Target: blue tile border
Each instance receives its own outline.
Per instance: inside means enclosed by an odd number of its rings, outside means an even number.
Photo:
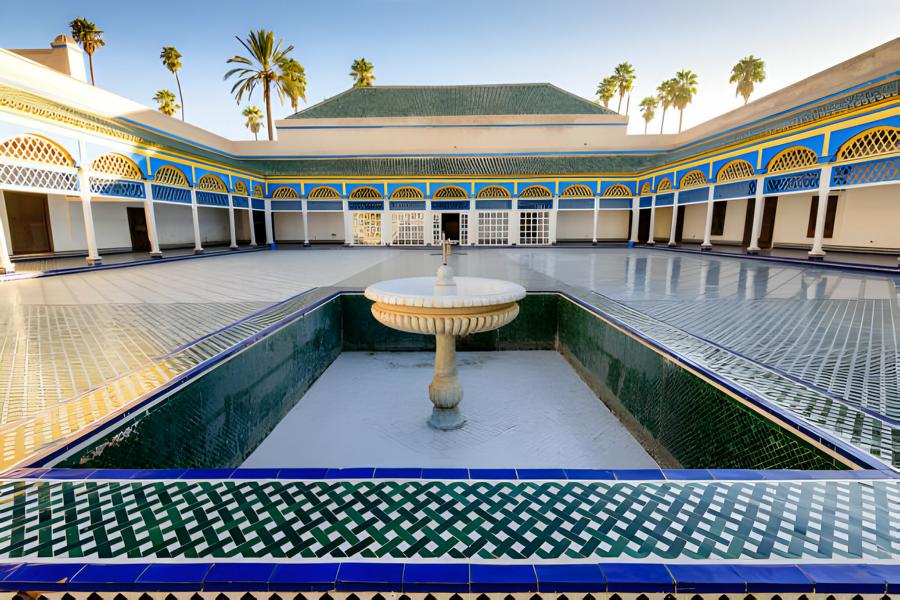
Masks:
[[[415,593],[617,593],[748,593],[887,594],[900,592],[900,564],[849,564],[815,563],[782,564],[672,563],[603,563],[547,564],[437,563],[325,562],[283,563],[264,562],[180,563],[147,563],[134,561],[111,563],[40,563],[0,564],[0,591],[198,591],[341,591]]]

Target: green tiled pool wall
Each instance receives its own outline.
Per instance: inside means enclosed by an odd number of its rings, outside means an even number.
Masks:
[[[335,298],[247,348],[213,370],[194,380],[88,449],[66,459],[60,466],[90,468],[202,468],[239,466],[270,432],[341,352],[341,302]]]
[[[647,435],[685,468],[758,469],[846,469],[843,464],[798,436],[751,409],[703,379],[574,303],[560,297],[558,301],[558,349],[567,357],[600,397],[618,414],[627,411],[626,421],[636,422]]]
[[[495,331],[458,339],[459,351],[557,350],[567,357],[592,388],[659,458],[687,468],[804,469],[845,468],[838,461],[735,399],[589,311],[558,294],[529,294],[520,304],[520,316],[509,325]],[[341,351],[420,351],[434,349],[433,337],[399,332],[381,325],[371,316],[371,302],[358,293],[344,293],[252,345],[82,451],[67,458],[57,466],[92,468],[214,468],[239,466],[297,402]]]

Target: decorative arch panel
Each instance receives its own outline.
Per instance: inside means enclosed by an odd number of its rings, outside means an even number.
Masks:
[[[755,176],[755,169],[747,160],[737,159],[727,163],[717,172],[716,181],[721,183],[751,179]]]
[[[391,193],[390,198],[399,200],[416,199],[424,199],[424,195],[422,191],[415,187],[405,186],[396,189]]]
[[[75,162],[65,149],[48,139],[39,136],[27,134],[14,137],[0,143],[0,158],[7,158],[20,161],[47,164],[66,167],[73,167]]]
[[[490,185],[481,189],[477,194],[477,198],[482,199],[509,199],[511,196],[510,192],[505,187],[494,185]]]
[[[136,163],[126,156],[116,153],[107,153],[97,158],[92,162],[90,170],[94,173],[123,179],[142,180],[142,172]]]
[[[164,165],[157,170],[154,176],[154,182],[158,184],[185,187],[190,187],[188,180],[184,173],[175,167],[170,165]]]
[[[242,195],[246,196],[249,195],[248,189],[246,183],[242,180],[236,180],[234,184],[234,190],[235,194]]]
[[[373,187],[369,186],[363,186],[355,189],[350,193],[349,198],[354,200],[359,199],[367,200],[374,199],[382,199],[383,197],[382,193]]]
[[[836,161],[845,161],[900,152],[900,127],[874,127],[858,134],[851,138],[841,146],[836,155]]]
[[[606,189],[603,193],[603,197],[631,197],[632,195],[631,191],[626,185],[622,184],[613,184]]]
[[[656,192],[659,193],[667,192],[672,190],[672,182],[670,178],[665,178],[658,181]]]
[[[807,168],[818,165],[818,157],[814,151],[804,146],[792,146],[776,154],[769,162],[766,169],[770,173],[778,173]]]
[[[681,189],[688,189],[707,185],[707,179],[705,174],[699,170],[692,170],[685,174],[681,179],[679,187]]]
[[[329,186],[319,186],[314,188],[309,192],[308,197],[310,199],[318,199],[333,200],[340,199],[340,195],[337,190]]]
[[[566,187],[560,195],[561,198],[593,198],[594,194],[592,190],[588,186],[581,184],[573,184]]]
[[[652,192],[652,187],[650,183],[651,182],[644,182],[641,188],[640,193],[642,195],[651,194]]]
[[[458,186],[449,185],[438,188],[433,194],[433,199],[468,199],[468,194],[464,189]]]
[[[552,198],[552,192],[546,186],[540,185],[532,185],[525,188],[520,192],[518,197],[522,199],[548,199]]]
[[[223,193],[227,193],[227,187],[224,181],[218,176],[211,174],[204,174],[199,180],[197,186],[200,190]]]
[[[299,195],[295,189],[289,186],[283,186],[276,188],[272,194],[272,199],[299,199]]]

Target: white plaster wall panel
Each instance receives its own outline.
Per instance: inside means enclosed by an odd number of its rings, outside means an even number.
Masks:
[[[143,203],[119,202],[92,202],[92,209],[97,245],[99,249],[131,248],[132,245],[127,216],[127,207],[135,207],[143,209]]]
[[[685,205],[682,233],[682,240],[686,242],[702,242],[704,237],[707,208],[707,202]]]
[[[826,245],[837,245],[853,247],[900,249],[900,186],[882,185],[847,190],[839,194],[838,207],[835,221],[834,238],[824,240]]]
[[[87,247],[81,201],[77,200],[69,201],[63,196],[50,194],[48,198],[48,207],[54,252],[86,251]]]
[[[739,243],[742,241],[748,203],[754,200],[742,199],[741,200],[726,201],[725,222],[722,235],[715,235],[711,236],[711,241],[716,242],[728,242]]]
[[[655,212],[654,233],[653,231],[654,238],[657,242],[662,241],[668,241],[670,236],[671,224],[673,210],[671,206],[662,207],[656,208]]]
[[[246,210],[235,210],[234,212],[236,236],[237,240],[249,240],[250,238],[249,217],[250,211]]]
[[[593,236],[593,211],[559,211],[557,219],[557,241],[576,240],[590,240]]]
[[[344,234],[343,213],[324,213],[310,212],[308,215],[308,222],[310,230],[309,241],[344,241]]]
[[[155,203],[155,212],[160,246],[185,245],[193,245],[193,235],[191,209],[189,205],[180,205]]]
[[[201,244],[211,244],[228,243],[230,240],[230,229],[227,209],[223,208],[205,207],[198,207],[198,216],[200,228]]]
[[[273,224],[275,241],[303,241],[304,237],[302,217],[302,213],[296,212],[275,212],[273,215]]]
[[[773,244],[797,244],[812,245],[812,239],[806,236],[809,218],[810,205],[815,192],[779,196],[776,214],[773,238]]]
[[[598,240],[623,240],[627,239],[628,230],[631,211],[599,211],[598,234]]]

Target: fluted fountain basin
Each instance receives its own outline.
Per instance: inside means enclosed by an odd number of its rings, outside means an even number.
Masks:
[[[435,336],[435,373],[429,388],[429,397],[434,406],[429,424],[436,429],[450,430],[460,428],[466,422],[458,407],[464,393],[457,375],[455,351],[455,337],[493,330],[503,326],[515,319],[519,311],[517,302],[527,294],[521,285],[501,280],[471,277],[454,277],[451,268],[445,265],[439,269],[437,277],[407,278],[383,281],[370,286],[365,291],[365,296],[373,301],[372,314],[383,325],[401,331]]]

